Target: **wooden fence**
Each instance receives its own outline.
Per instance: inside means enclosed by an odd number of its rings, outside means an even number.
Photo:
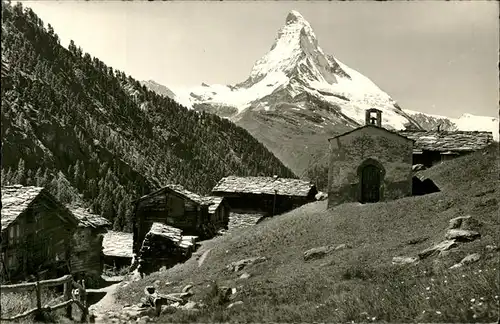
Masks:
[[[33,282],[8,285],[0,285],[0,292],[3,294],[10,292],[19,292],[36,290],[37,307],[26,311],[20,314],[6,318],[1,318],[2,321],[11,321],[26,317],[32,314],[41,313],[44,311],[52,311],[63,308],[66,308],[66,315],[68,318],[72,318],[72,303],[76,304],[82,312],[81,322],[87,322],[88,312],[88,307],[86,301],[86,292],[84,283],[80,284],[74,281],[72,275],[65,275],[65,276],[55,279],[46,280]],[[46,305],[42,307],[41,294],[41,287],[52,287],[60,285],[64,285],[64,302],[51,306]],[[74,288],[78,289],[80,300],[73,298],[72,290]]]

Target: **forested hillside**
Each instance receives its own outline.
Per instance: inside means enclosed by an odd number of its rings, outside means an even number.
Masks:
[[[2,2],[2,75],[1,84],[2,118],[2,185],[16,183],[27,185],[47,186],[63,203],[83,204],[112,221],[115,229],[130,230],[133,200],[164,184],[176,183],[201,194],[207,194],[221,177],[228,175],[279,175],[285,177],[296,176],[245,130],[218,116],[186,109],[170,99],[148,90],[132,77],[105,64],[71,42],[67,49],[60,45],[60,41],[50,24],[44,27],[44,23],[31,9]]]

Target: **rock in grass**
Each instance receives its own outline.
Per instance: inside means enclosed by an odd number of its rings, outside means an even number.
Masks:
[[[467,230],[476,229],[480,226],[480,222],[471,216],[469,215],[465,215],[467,216],[460,216],[449,220],[449,224],[448,229],[469,229]]]
[[[445,235],[446,239],[450,240],[454,239],[460,241],[472,241],[480,237],[480,233],[477,232],[472,230],[456,229],[449,229]]]
[[[435,245],[420,252],[418,255],[420,259],[424,259],[430,256],[435,254],[439,254],[441,252],[446,251],[457,246],[458,245],[454,239],[450,240],[446,240],[439,243]]]
[[[480,260],[481,256],[479,253],[472,253],[474,254],[470,254],[465,257],[458,263],[450,267],[450,269],[460,268],[461,267],[468,264],[476,262]]]
[[[392,258],[392,264],[399,265],[408,264],[412,264],[418,262],[418,258],[416,257],[411,257],[397,256]]]
[[[241,270],[247,266],[254,264],[263,262],[267,260],[265,257],[254,257],[252,258],[244,259],[234,262],[233,262],[226,267],[231,271],[237,272]]]
[[[328,254],[334,251],[344,249],[352,247],[351,246],[347,244],[339,244],[337,245],[325,246],[313,248],[308,250],[304,252],[304,260],[307,261],[316,259],[320,259],[327,255]]]

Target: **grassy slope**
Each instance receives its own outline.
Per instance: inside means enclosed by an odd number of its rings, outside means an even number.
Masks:
[[[161,318],[161,322],[226,321],[262,322],[323,321],[332,322],[381,320],[395,322],[409,321],[446,322],[495,321],[498,317],[498,299],[499,281],[495,271],[498,264],[498,252],[487,251],[485,247],[492,244],[499,246],[498,193],[498,153],[495,146],[486,150],[435,167],[425,172],[444,190],[434,194],[369,205],[345,204],[327,211],[325,202],[312,203],[253,227],[206,242],[201,251],[212,248],[201,268],[194,258],[163,273],[156,273],[121,290],[118,297],[123,302],[138,302],[144,286],[157,281],[169,281],[174,284],[160,288],[162,292],[178,291],[185,284],[194,283],[195,298],[203,299],[208,293],[207,285],[212,281],[238,289],[236,300],[243,300],[245,305],[231,309],[213,303],[200,313],[191,315],[179,311]],[[392,256],[411,256],[443,239],[449,218],[470,214],[483,222],[480,240],[464,244],[443,257],[432,257],[415,266],[392,266]],[[224,269],[230,262],[253,256],[266,256],[268,261],[248,267],[251,278],[244,280]],[[348,242],[353,249],[339,250],[320,260],[304,262],[302,253],[311,247]],[[483,258],[473,265],[457,270],[447,269],[471,252],[480,252]],[[420,243],[408,244],[411,239],[429,238]]]

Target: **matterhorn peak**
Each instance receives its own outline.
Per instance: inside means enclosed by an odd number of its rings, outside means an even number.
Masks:
[[[286,24],[299,23],[305,24],[309,25],[309,24],[299,12],[295,10],[291,10],[293,11],[290,11],[286,18]]]

